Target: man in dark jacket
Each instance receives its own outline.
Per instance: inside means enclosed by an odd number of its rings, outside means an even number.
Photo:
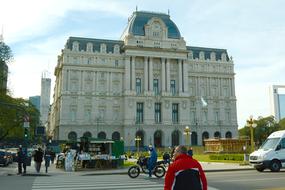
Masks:
[[[40,172],[41,164],[43,160],[43,152],[41,148],[37,148],[39,149],[35,151],[34,159],[35,163],[36,172],[38,173]]]
[[[187,148],[184,146],[180,145],[175,149],[174,154],[174,161],[169,167],[166,174],[165,181],[164,190],[185,190],[189,189],[200,190],[207,190],[207,181],[203,170],[199,162],[192,158],[192,156],[187,155]]]
[[[24,171],[23,172],[25,175],[26,171],[26,156],[27,156],[25,151],[23,149],[21,145],[20,146],[17,153],[18,165],[18,174],[22,174],[22,166]]]

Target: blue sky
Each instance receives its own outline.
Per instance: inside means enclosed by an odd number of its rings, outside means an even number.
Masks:
[[[131,0],[53,0],[46,1],[34,0],[17,1],[13,0],[0,0],[0,26],[4,26],[4,40],[13,50],[15,61],[9,65],[9,86],[15,97],[28,97],[40,94],[40,83],[41,73],[45,70],[49,72],[53,82],[55,78],[53,77],[54,68],[57,62],[57,57],[69,36],[83,37],[118,40],[126,26],[128,18],[137,7],[141,10],[166,13],[170,10],[170,17],[175,22],[188,45],[206,47],[227,49],[230,56],[232,56],[235,64],[238,120],[239,127],[244,126],[246,120],[251,114],[255,117],[270,115],[269,85],[276,84],[285,84],[285,62],[285,14],[284,10],[285,1],[281,0],[180,0]]]

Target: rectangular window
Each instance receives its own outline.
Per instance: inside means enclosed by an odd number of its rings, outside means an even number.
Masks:
[[[73,123],[76,119],[76,108],[71,108],[70,113],[70,118]]]
[[[118,60],[115,60],[115,67],[118,67],[119,64]]]
[[[215,121],[218,125],[219,117],[219,112],[217,110],[215,113]]]
[[[174,94],[175,96],[176,92],[175,80],[171,80],[170,85],[170,89],[173,96]]]
[[[177,103],[173,103],[172,106],[172,122],[174,123],[178,123],[178,119],[179,115],[178,108],[179,108]]]
[[[91,121],[91,109],[89,108],[85,108],[85,120],[89,122]]]
[[[136,78],[136,92],[137,94],[141,94],[141,79],[140,78]]]
[[[153,82],[153,87],[154,93],[155,95],[159,95],[159,83],[158,79],[154,79]]]
[[[143,108],[143,103],[137,103],[136,118],[136,123],[143,123],[143,111],[144,113]]]
[[[155,103],[155,123],[161,123],[162,119],[161,121],[161,103]]]

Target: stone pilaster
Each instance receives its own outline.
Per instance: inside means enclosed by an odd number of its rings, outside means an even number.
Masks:
[[[188,93],[188,64],[185,59],[183,62],[183,79],[184,77],[183,81],[184,79],[183,85],[184,83],[184,87],[183,90],[184,88],[184,93]]]
[[[182,72],[182,61],[180,58],[178,61],[178,72],[179,82],[178,80],[179,86],[179,94],[183,93],[182,92],[182,79],[183,81],[182,75],[183,77]]]
[[[151,57],[149,60],[149,90],[152,91],[153,91],[153,61],[152,63],[153,59]]]
[[[170,92],[170,59],[167,59],[166,66],[166,90],[169,94]]]
[[[144,57],[144,91],[147,92],[148,90],[148,57]]]
[[[135,91],[136,78],[135,69],[135,56],[132,56],[131,69],[131,82],[132,86],[131,84],[131,90]]]
[[[162,64],[161,71],[161,88],[163,94],[165,91],[165,81],[166,83],[165,78],[165,58],[161,58],[161,66]]]
[[[130,57],[126,57],[125,60],[125,91],[129,91],[130,89]]]

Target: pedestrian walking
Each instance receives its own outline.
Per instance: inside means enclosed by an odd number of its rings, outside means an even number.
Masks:
[[[56,156],[55,151],[54,153],[53,149],[50,150],[51,160],[52,165],[54,162],[54,160]]]
[[[147,162],[147,166],[149,171],[149,177],[153,176],[152,175],[152,171],[156,164],[157,160],[157,154],[154,148],[150,145],[149,148],[150,153],[150,157]]]
[[[36,172],[39,173],[41,168],[41,164],[43,160],[43,152],[41,148],[39,146],[38,150],[35,151],[34,159],[35,163]]]
[[[187,155],[187,149],[185,146],[179,145],[180,146],[176,147],[173,155],[174,157],[174,161],[169,167],[167,171],[165,179],[164,190],[184,190],[188,189],[203,190],[207,190],[207,182],[206,177],[202,168],[199,162],[192,158],[192,156]]]
[[[48,173],[48,167],[50,166],[51,158],[51,154],[49,150],[46,150],[44,155],[45,165],[45,172]]]
[[[23,149],[21,145],[20,145],[17,153],[18,169],[18,174],[22,174],[22,168],[23,170],[24,175],[26,172],[26,163],[27,155],[25,151]]]

